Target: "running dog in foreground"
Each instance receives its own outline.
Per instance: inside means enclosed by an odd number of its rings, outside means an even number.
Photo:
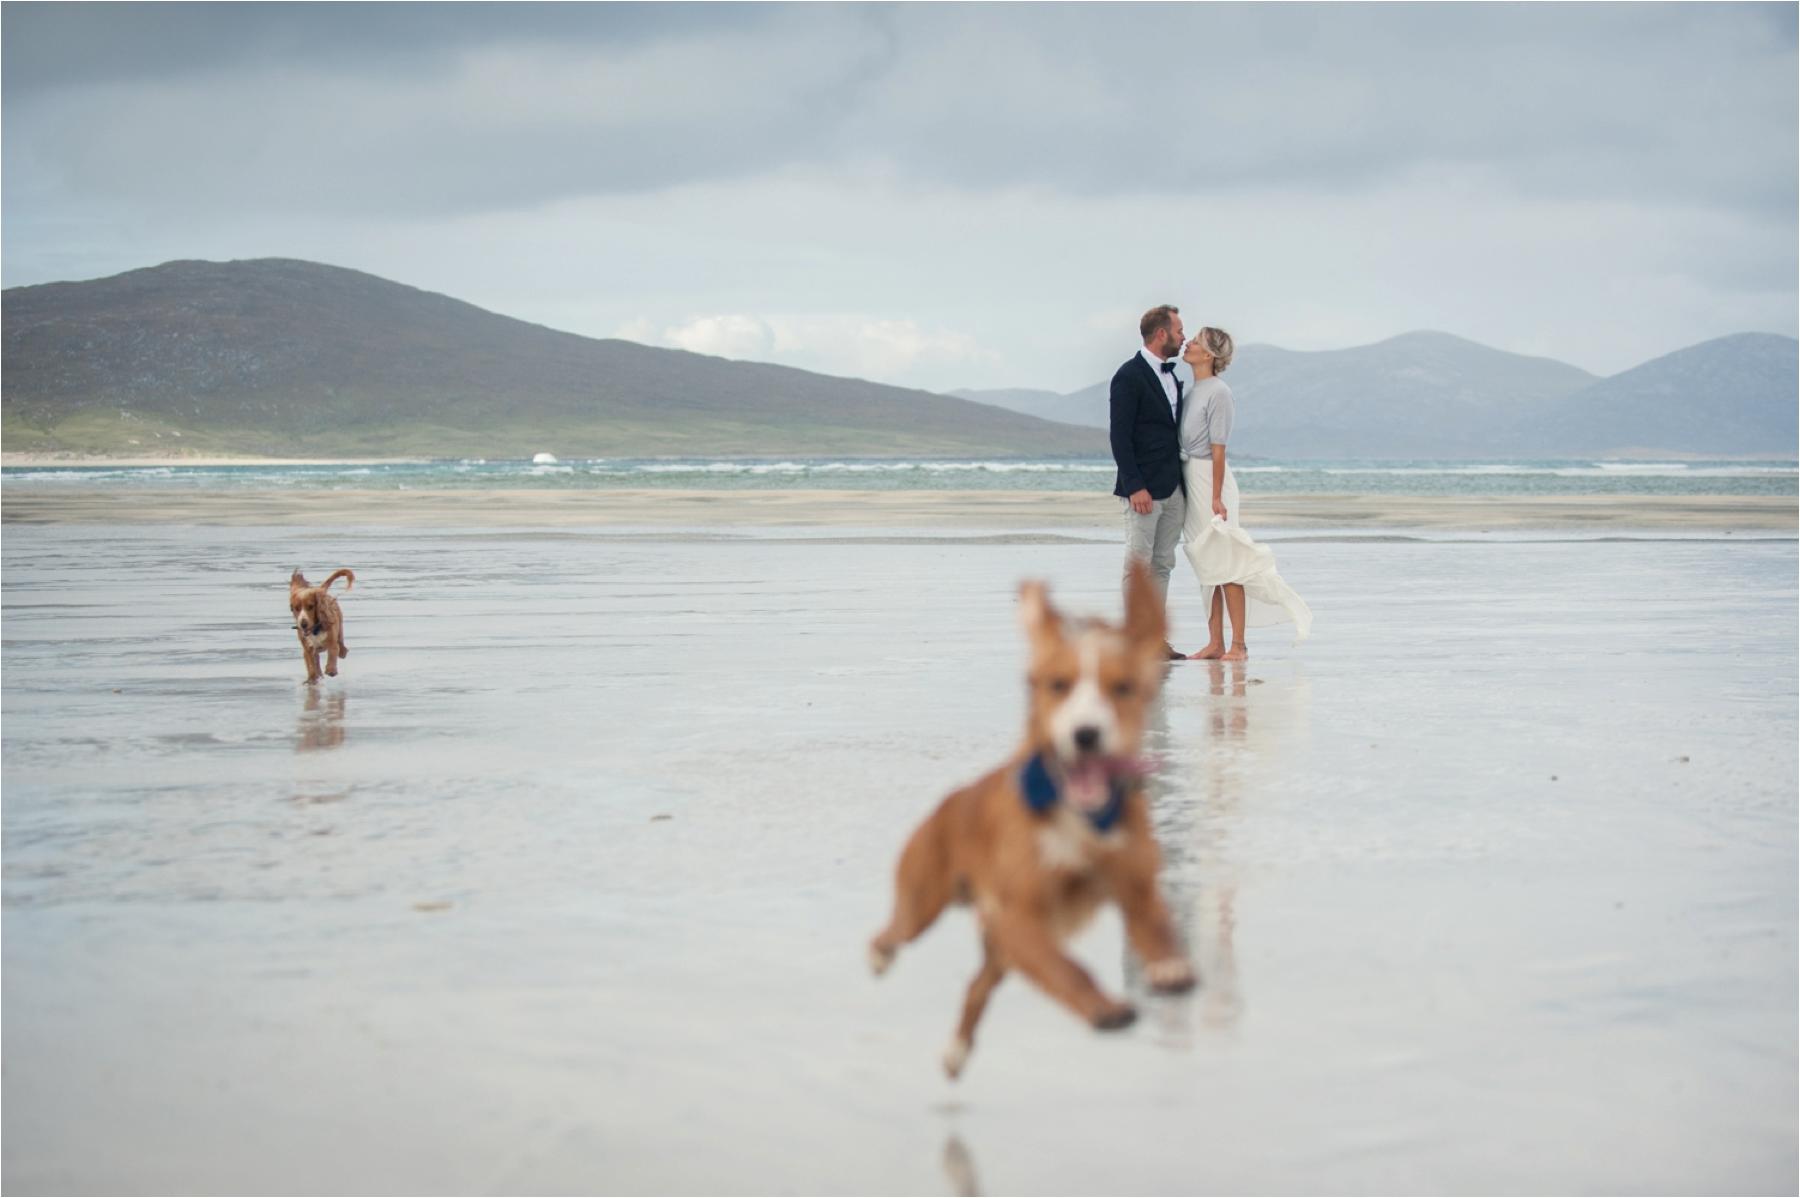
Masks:
[[[1096,620],[1068,620],[1050,605],[1044,585],[1029,581],[1020,588],[1020,615],[1030,642],[1029,709],[1025,741],[1006,763],[946,799],[912,836],[899,859],[894,915],[870,945],[871,965],[880,975],[902,946],[924,933],[951,901],[974,904],[986,956],[967,993],[959,1025],[943,1060],[952,1079],[960,1073],[972,1048],[975,1029],[994,987],[1014,968],[1097,1029],[1121,1029],[1135,1020],[1134,1008],[1105,994],[1061,946],[1108,900],[1119,903],[1133,949],[1143,959],[1152,989],[1167,993],[1187,991],[1196,983],[1156,884],[1160,857],[1149,821],[1140,752],[1146,710],[1160,687],[1166,664],[1164,610],[1142,563],[1133,562],[1126,586],[1126,619],[1122,628]]]
[[[346,591],[354,587],[354,572],[347,568],[337,570],[317,586],[310,585],[297,568],[290,579],[290,607],[307,672],[307,683],[317,682],[321,675],[318,657],[321,648],[327,653],[326,675],[336,676],[338,659],[349,654],[343,635],[343,616],[338,602],[328,593],[331,586],[340,577],[346,579]]]

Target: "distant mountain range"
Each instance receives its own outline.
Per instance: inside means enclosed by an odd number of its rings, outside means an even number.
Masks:
[[[1330,458],[1357,457],[1399,458],[1667,454],[1794,457],[1800,396],[1800,341],[1775,334],[1746,333],[1699,343],[1605,379],[1556,360],[1508,353],[1444,333],[1416,331],[1367,346],[1305,353],[1264,345],[1242,345],[1225,377],[1238,403],[1238,446],[1247,454],[1266,457]],[[1103,381],[1070,394],[1024,390],[959,390],[952,395],[1054,420],[1106,428],[1108,385]]]
[[[361,272],[291,259],[220,262],[181,261],[98,280],[12,288],[0,295],[0,445],[9,450],[138,455],[225,453],[295,456],[455,456],[860,455],[1107,456],[1105,382],[1068,394],[1022,390],[934,393],[551,330]],[[1350,349],[1310,353],[1246,344],[1226,376],[1240,404],[1234,450],[1256,457],[1547,457],[1644,453],[1794,456],[1800,342],[1773,334],[1742,334],[1701,343],[1606,379],[1554,360],[1508,353],[1443,333],[1417,332]]]
[[[960,398],[608,339],[589,339],[490,313],[469,304],[355,271],[302,261],[269,259],[223,263],[180,261],[99,280],[10,288],[0,296],[0,443],[8,450],[140,454],[193,452],[286,455],[528,457],[541,450],[571,456],[822,454],[903,455],[1090,455],[1107,452],[1103,435]]]

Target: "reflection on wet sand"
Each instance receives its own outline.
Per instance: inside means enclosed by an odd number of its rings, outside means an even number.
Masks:
[[[972,1155],[960,1137],[953,1131],[945,1142],[942,1155],[943,1168],[949,1183],[951,1192],[964,1198],[974,1198],[982,1193]]]
[[[1210,661],[1208,683],[1211,743],[1204,757],[1210,819],[1206,819],[1199,846],[1208,883],[1202,886],[1197,925],[1201,932],[1194,945],[1198,966],[1208,983],[1201,997],[1201,1021],[1208,1027],[1224,1030],[1235,1028],[1243,1008],[1234,943],[1238,869],[1227,853],[1230,827],[1240,818],[1241,786],[1233,766],[1250,731],[1248,663]]]
[[[1172,782],[1168,769],[1153,770],[1145,780],[1145,794],[1164,863],[1159,884],[1182,944],[1193,954],[1194,873],[1190,860],[1196,796]],[[1164,1046],[1182,1049],[1191,1047],[1192,994],[1177,996],[1152,995],[1143,974],[1143,964],[1127,942],[1122,953],[1126,995],[1146,1019],[1144,1026]],[[1147,708],[1144,749],[1151,758],[1168,758],[1172,745],[1166,693],[1161,695]],[[1208,983],[1205,973],[1196,961],[1201,993]]]
[[[297,722],[295,752],[305,752],[335,748],[343,744],[346,734],[344,719],[347,696],[343,690],[332,690],[327,696],[316,686],[308,686],[306,690],[306,698],[302,714]]]
[[[1235,1029],[1243,1010],[1235,942],[1241,866],[1231,836],[1268,772],[1300,749],[1309,735],[1310,688],[1297,662],[1282,666],[1283,677],[1253,677],[1247,662],[1209,661],[1201,726],[1172,741],[1166,709],[1160,701],[1152,717],[1151,745],[1162,750],[1170,764],[1154,777],[1149,793],[1165,860],[1164,890],[1202,980],[1197,995],[1201,1025],[1218,1030]],[[1158,1022],[1180,1042],[1184,1033],[1172,1008]]]

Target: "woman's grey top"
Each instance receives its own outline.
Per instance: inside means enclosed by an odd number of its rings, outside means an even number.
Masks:
[[[1180,430],[1181,455],[1183,459],[1209,457],[1213,444],[1224,445],[1228,442],[1234,414],[1234,407],[1231,389],[1216,376],[1197,380],[1186,396]]]

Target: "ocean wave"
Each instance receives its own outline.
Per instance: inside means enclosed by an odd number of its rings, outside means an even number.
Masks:
[[[759,476],[770,475],[801,475],[819,473],[871,471],[892,468],[885,464],[848,463],[838,462],[810,463],[792,461],[770,462],[720,462],[645,463],[625,468],[617,473],[735,475]]]
[[[1024,473],[1114,473],[1116,468],[1112,463],[1042,462],[972,461],[968,462],[930,462],[921,464],[925,470],[936,472],[983,472],[999,474]]]
[[[1697,466],[1689,463],[1639,464],[1594,463],[1588,466],[1485,464],[1391,467],[1318,467],[1318,473],[1330,476],[1370,475],[1375,476],[1538,476],[1571,478],[1594,477],[1655,477],[1718,478],[1800,474],[1800,468],[1793,466],[1761,466],[1739,465]]]
[[[82,469],[62,470],[31,469],[27,471],[14,468],[6,471],[6,476],[17,481],[75,481],[84,482],[113,479],[126,479],[146,476],[144,472],[127,469],[107,470]]]
[[[741,462],[737,461],[693,462],[648,462],[629,467],[621,472],[723,474],[830,474],[841,473],[872,474],[981,472],[1001,474],[1018,473],[1112,473],[1116,468],[1110,463],[1071,462],[963,461],[859,461],[826,460],[818,461]]]
[[[1459,465],[1405,466],[1362,466],[1318,467],[1318,472],[1327,475],[1438,475],[1533,474],[1552,473],[1554,468],[1494,463],[1472,463]]]
[[[983,491],[1108,490],[1116,468],[1110,459],[867,458],[824,456],[734,459],[591,458],[541,465],[518,459],[448,458],[434,461],[142,466],[52,464],[3,468],[5,487],[168,488],[205,491],[340,489],[387,490],[430,487],[580,489],[702,487],[721,489],[979,490]],[[1350,490],[1375,494],[1652,494],[1791,495],[1800,476],[1800,465],[1791,460],[1738,461],[1711,459],[1629,461],[1592,458],[1483,460],[1253,459],[1233,464],[1247,487],[1272,492],[1318,493]]]

